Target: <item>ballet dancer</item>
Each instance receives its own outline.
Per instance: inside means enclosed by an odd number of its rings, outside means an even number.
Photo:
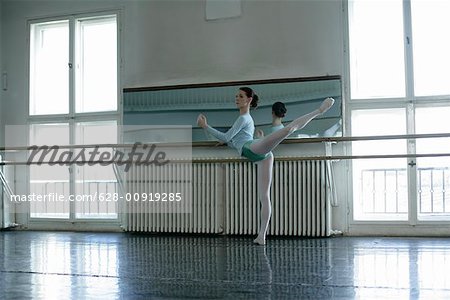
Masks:
[[[240,114],[230,129],[226,132],[222,132],[215,129],[208,125],[206,116],[199,114],[197,121],[198,125],[205,129],[217,139],[228,144],[232,148],[236,149],[238,153],[252,161],[257,163],[258,192],[261,205],[261,216],[259,233],[253,243],[265,246],[267,230],[271,215],[270,190],[272,179],[272,173],[274,157],[271,151],[287,137],[295,131],[301,129],[316,117],[326,112],[334,103],[334,98],[326,98],[317,109],[294,120],[284,127],[264,137],[254,140],[253,136],[255,128],[253,119],[250,115],[250,108],[257,108],[258,97],[250,87],[240,87],[235,98],[235,102]]]

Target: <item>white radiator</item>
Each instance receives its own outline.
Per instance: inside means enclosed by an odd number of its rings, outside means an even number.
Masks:
[[[177,212],[158,212],[149,202],[139,201],[125,201],[126,209],[126,224],[125,229],[128,231],[151,232],[209,233],[219,233],[223,231],[220,226],[222,219],[219,213],[221,208],[220,203],[219,187],[220,183],[218,179],[220,166],[219,164],[204,163],[194,164],[179,163],[165,166],[157,166],[133,165],[127,173],[126,186],[127,195],[141,195],[157,191],[180,192],[185,200],[188,193],[192,200],[192,208],[185,207]],[[192,185],[181,182],[187,179],[191,180]],[[168,168],[176,168],[176,170],[168,170]],[[187,175],[190,171],[192,175]],[[183,213],[189,211],[192,213]]]
[[[191,170],[188,164],[181,165],[185,172],[192,171],[192,213],[149,213],[144,203],[126,202],[128,214],[125,230],[132,231],[155,232],[221,233],[244,235],[257,233],[259,228],[260,204],[257,195],[257,175],[256,164],[249,162],[232,162],[228,163],[194,163]],[[327,200],[326,173],[326,161],[276,161],[274,167],[273,181],[271,190],[272,214],[269,231],[269,235],[304,236],[329,236],[331,227],[330,205]],[[128,174],[127,185],[127,193],[141,193],[156,189],[157,185],[164,185],[163,174],[154,174],[155,170],[162,170],[161,166],[153,169],[147,166],[133,166]]]
[[[310,236],[329,236],[331,227],[330,206],[327,200],[326,177],[326,161],[275,161],[271,193],[272,215],[268,234],[273,235]],[[256,234],[259,228],[260,208],[256,187],[256,165],[249,162],[231,163],[226,165],[226,180],[229,184],[225,194],[225,205],[226,209],[225,228],[225,234]]]

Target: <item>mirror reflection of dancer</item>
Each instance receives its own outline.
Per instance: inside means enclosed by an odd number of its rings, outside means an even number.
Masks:
[[[261,223],[258,235],[254,242],[260,245],[265,245],[265,238],[271,214],[270,189],[272,179],[273,157],[272,150],[293,132],[302,128],[313,119],[327,111],[334,103],[334,98],[326,98],[322,103],[319,108],[294,120],[284,127],[266,136],[256,140],[252,140],[255,128],[253,120],[249,113],[250,107],[257,108],[258,97],[251,88],[245,87],[241,87],[236,95],[235,102],[240,114],[230,129],[226,132],[221,132],[208,125],[206,117],[202,114],[198,116],[197,121],[198,125],[206,130],[215,137],[221,141],[227,143],[231,147],[237,150],[239,154],[257,163],[258,177],[258,191],[261,204]]]
[[[287,110],[284,103],[277,101],[279,102],[275,102],[272,106],[272,121],[271,125],[267,130],[267,134],[270,134],[280,129],[284,128],[284,124],[283,126],[282,120],[285,116],[287,112]],[[261,138],[265,135],[263,130],[260,129],[256,130],[255,135],[257,138]]]

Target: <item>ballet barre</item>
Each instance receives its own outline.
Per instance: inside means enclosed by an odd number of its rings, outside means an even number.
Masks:
[[[303,144],[326,143],[338,143],[364,141],[391,140],[407,139],[405,140],[432,138],[450,138],[450,133],[438,133],[434,134],[418,134],[396,135],[372,136],[329,137],[297,139],[286,139],[282,144]],[[275,157],[275,160],[282,161],[317,160],[343,160],[366,159],[381,159],[404,158],[446,157],[450,157],[450,153],[418,153],[414,154],[410,153],[390,154],[364,155],[328,155],[306,156],[281,156]],[[81,149],[94,148],[127,149],[145,147],[152,145],[169,148],[174,147],[184,147],[191,146],[194,148],[216,146],[217,142],[211,141],[212,142],[174,143],[156,143],[148,144],[144,143],[112,144],[97,144],[75,145],[58,145],[58,149]],[[213,162],[238,162],[245,161],[248,159],[237,157],[231,157],[229,158],[197,158],[174,160],[180,163],[185,162],[190,163]],[[46,161],[40,162],[14,161],[0,160],[0,165],[24,165],[45,164],[50,163]],[[20,146],[16,147],[0,147],[0,152],[12,152],[29,151],[31,146]],[[107,163],[113,164],[118,162],[114,160],[106,160],[84,161],[76,161],[77,164],[92,163],[94,164]],[[60,164],[66,161],[51,161],[55,164]],[[134,161],[130,160],[122,161],[122,163],[133,163]]]

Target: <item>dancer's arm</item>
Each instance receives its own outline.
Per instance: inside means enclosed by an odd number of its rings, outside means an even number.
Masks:
[[[235,135],[239,133],[245,125],[245,119],[241,117],[239,117],[235,122],[231,128],[226,132],[225,133],[217,130],[209,125],[208,124],[206,128],[208,132],[218,139],[226,143],[228,143]]]
[[[217,130],[207,124],[206,118],[203,114],[198,117],[198,123],[201,127],[205,129],[216,138],[223,142],[228,143],[246,124],[246,119],[241,116],[236,120],[231,128],[226,132],[225,133]]]

